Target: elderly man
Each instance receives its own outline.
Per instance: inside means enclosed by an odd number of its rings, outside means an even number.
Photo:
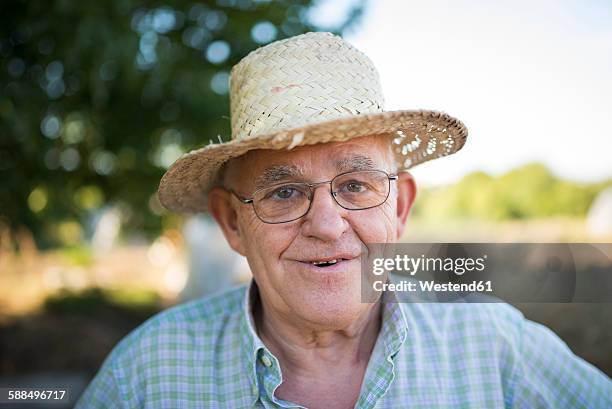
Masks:
[[[220,226],[231,248],[247,258],[254,277],[249,285],[176,307],[149,320],[126,338],[112,352],[80,400],[79,407],[241,408],[254,407],[360,408],[549,407],[612,407],[612,385],[605,375],[577,357],[549,330],[525,319],[518,311],[504,304],[387,303],[387,293],[373,302],[364,302],[361,290],[361,261],[371,243],[394,243],[402,235],[416,192],[415,181],[405,170],[426,160],[450,154],[461,148],[468,133],[462,123],[448,115],[429,111],[384,112],[377,72],[368,58],[341,39],[328,33],[310,33],[267,45],[246,56],[231,72],[232,142],[211,145],[178,159],[161,181],[159,193],[162,203],[170,209],[188,212],[208,211]]]

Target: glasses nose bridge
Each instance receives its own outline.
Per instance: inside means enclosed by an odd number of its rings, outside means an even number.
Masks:
[[[330,192],[335,201],[335,192],[332,191],[332,185],[333,179],[331,180],[311,183],[307,183],[308,186],[310,190],[310,195],[309,199],[312,203],[313,197],[314,199],[314,194],[317,188],[322,185],[329,185]]]
[[[309,187],[314,190],[314,189],[320,185],[327,184],[331,184],[333,180],[328,180],[330,181],[325,181],[310,183],[308,183]]]

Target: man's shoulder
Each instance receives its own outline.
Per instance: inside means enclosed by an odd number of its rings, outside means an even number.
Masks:
[[[486,299],[486,302],[401,302],[403,308],[406,313],[439,318],[449,316],[453,316],[453,322],[467,322],[475,324],[482,322],[490,322],[494,321],[504,325],[520,325],[526,320],[521,311],[509,304],[500,300],[491,299]]]
[[[520,310],[509,304],[502,302],[470,303],[431,303],[403,303],[402,306],[409,324],[416,324],[421,331],[429,331],[440,336],[446,340],[461,337],[466,337],[475,341],[480,340],[484,342],[505,340],[505,342],[519,346],[525,326],[529,323]]]
[[[152,317],[122,339],[106,359],[95,378],[82,396],[77,407],[108,407],[111,402],[116,407],[122,401],[125,407],[142,407],[147,400],[159,402],[162,389],[175,391],[183,390],[187,384],[204,394],[211,392],[215,385],[210,376],[221,362],[225,371],[238,371],[237,366],[227,364],[235,361],[239,353],[240,328],[244,305],[245,285],[172,307]]]
[[[205,344],[213,339],[222,336],[224,331],[231,331],[237,327],[240,316],[243,312],[243,305],[246,286],[243,285],[183,303],[167,309],[150,318],[123,338],[111,353],[111,361],[123,358],[131,360],[148,351],[170,348],[179,349],[184,346],[198,344]]]

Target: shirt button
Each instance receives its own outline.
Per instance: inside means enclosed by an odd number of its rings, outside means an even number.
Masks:
[[[267,367],[270,367],[272,365],[272,361],[271,360],[267,355],[263,355],[261,358],[261,362]]]

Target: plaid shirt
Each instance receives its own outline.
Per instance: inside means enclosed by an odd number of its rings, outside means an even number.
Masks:
[[[491,408],[506,407],[529,408],[612,408],[612,381],[600,371],[574,355],[562,341],[546,327],[527,320],[514,308],[506,304],[384,303],[382,326],[366,372],[356,408]],[[77,408],[283,408],[300,406],[274,397],[274,391],[283,380],[278,361],[255,333],[250,306],[258,288],[252,284],[249,292],[245,286],[169,309],[152,318],[135,330],[115,347],[77,404]]]

